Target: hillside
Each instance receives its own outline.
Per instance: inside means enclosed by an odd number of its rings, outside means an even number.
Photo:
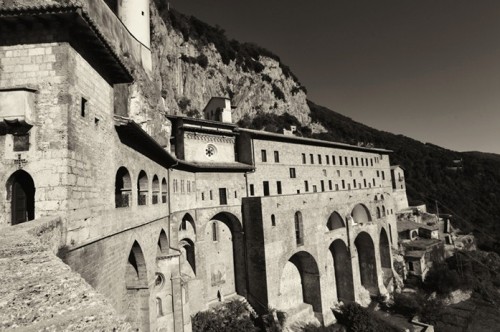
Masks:
[[[472,152],[460,153],[422,142],[400,135],[396,135],[369,127],[340,114],[307,100],[307,91],[288,67],[282,63],[279,57],[271,52],[256,45],[228,39],[220,26],[213,27],[195,18],[184,15],[172,9],[168,10],[162,1],[157,1],[158,12],[153,16],[153,50],[158,59],[158,69],[161,75],[162,93],[169,113],[180,113],[197,117],[211,96],[229,96],[237,107],[234,119],[241,126],[277,132],[291,125],[298,125],[300,135],[353,144],[368,144],[393,150],[391,160],[393,164],[400,164],[406,171],[408,194],[410,202],[425,202],[433,212],[437,199],[440,213],[451,213],[454,217],[454,224],[466,232],[475,232],[483,249],[500,252],[500,227],[497,223],[500,218],[500,155]]]

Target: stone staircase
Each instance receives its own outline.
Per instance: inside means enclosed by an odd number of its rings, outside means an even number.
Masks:
[[[320,326],[321,324],[314,314],[312,306],[309,304],[302,303],[294,307],[286,310],[286,315],[287,319],[284,325],[284,332],[302,332],[304,326],[309,325]]]

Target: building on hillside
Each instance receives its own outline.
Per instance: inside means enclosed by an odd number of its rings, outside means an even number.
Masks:
[[[292,317],[309,317],[328,325],[334,321],[331,307],[342,301],[366,301],[367,296],[385,294],[392,288],[392,250],[398,247],[396,211],[405,200],[399,179],[395,182],[389,160],[390,151],[240,128],[231,123],[231,105],[226,98],[212,98],[205,110],[205,120],[171,115],[163,118],[134,106],[129,91],[142,92],[136,79],[147,81],[152,72],[148,16],[149,1],[60,1],[43,5],[31,0],[20,6],[0,7],[0,181],[3,185],[0,197],[0,225],[12,227],[25,222],[37,222],[46,216],[58,216],[62,222],[61,236],[54,235],[52,245],[64,248],[66,263],[100,293],[136,328],[142,331],[190,331],[190,315],[232,298],[248,301],[259,313],[272,307],[284,310]]]

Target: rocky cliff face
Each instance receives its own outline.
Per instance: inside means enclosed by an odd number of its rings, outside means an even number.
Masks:
[[[254,55],[251,60],[257,69],[250,69],[241,64],[241,57],[237,53],[234,60],[226,61],[212,42],[191,36],[186,37],[172,21],[168,9],[151,4],[151,34],[154,70],[161,75],[161,92],[165,102],[166,109],[169,114],[186,114],[192,116],[200,116],[203,109],[211,97],[224,96],[232,99],[233,105],[237,107],[233,113],[233,122],[237,121],[245,114],[253,115],[258,112],[272,112],[277,114],[288,113],[295,116],[304,124],[310,124],[309,109],[306,100],[305,90],[292,74],[283,69],[279,61],[268,56]],[[181,15],[182,19],[190,19]]]

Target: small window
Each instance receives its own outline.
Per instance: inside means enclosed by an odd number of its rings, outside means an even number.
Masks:
[[[205,196],[203,191],[201,194],[201,199],[204,200],[205,200]]]
[[[357,156],[355,159],[356,166],[359,166],[359,159]]]
[[[289,169],[290,173],[290,178],[296,178],[296,170],[295,168],[291,168]]]
[[[328,181],[329,185],[329,190],[333,190],[333,185],[332,180],[330,180]]]
[[[356,188],[357,186],[357,184],[356,179],[353,179],[353,187]]]
[[[266,150],[261,150],[261,161],[263,162],[267,162],[267,155]]]
[[[315,185],[313,185],[313,192],[317,192],[317,186]]]
[[[210,200],[213,200],[213,192],[211,189],[209,192]]]
[[[212,239],[214,242],[218,241],[218,226],[216,222],[213,222],[212,225]]]
[[[277,181],[277,194],[282,194],[282,190],[281,181]]]
[[[373,186],[377,185],[376,184],[375,178],[372,179]]]
[[[325,190],[325,185],[324,180],[321,180],[320,185],[321,183],[321,191],[324,192]]]
[[[361,166],[364,166],[364,158],[361,158]]]
[[[347,167],[348,163],[348,157],[344,157],[345,164]]]
[[[327,172],[326,169],[324,169],[322,170],[323,176],[327,177],[325,176],[327,176]]]
[[[96,127],[99,125],[100,119],[96,117],[94,119],[94,123]]]
[[[312,154],[310,154],[310,163],[313,164],[314,164],[314,155]]]
[[[343,160],[341,156],[339,158],[339,165],[343,165]]]
[[[370,158],[370,164],[373,168],[373,158]]]
[[[336,165],[336,159],[335,155],[332,155],[332,164],[335,165]]]
[[[352,184],[348,183],[348,188],[346,189],[351,190],[351,185]]]
[[[326,162],[326,164],[329,165],[330,164],[330,160],[328,155],[325,156]]]
[[[341,171],[339,170],[337,170],[337,176],[340,177],[341,175]]]
[[[237,192],[235,189],[234,194],[235,199],[238,198]]]
[[[351,157],[351,165],[354,166],[354,157]]]
[[[252,184],[250,184],[250,196],[254,196],[255,192],[254,191],[254,185]]]
[[[335,184],[335,190],[338,191],[339,189],[339,185],[337,184]]]
[[[366,179],[363,179],[364,187],[366,188],[367,187],[367,183]]]
[[[349,170],[349,176],[352,177],[352,170]]]
[[[318,156],[318,164],[322,164],[322,157],[319,153]]]
[[[381,172],[382,176],[382,180],[385,180],[385,172],[383,171]]]
[[[263,181],[263,186],[264,196],[269,196],[270,194],[269,186],[269,182],[267,181]]]
[[[342,180],[342,189],[345,189],[345,180]]]
[[[296,244],[298,245],[302,245],[304,244],[303,227],[302,215],[300,212],[296,212],[295,214],[294,221],[295,230]]]
[[[305,181],[304,182],[305,188],[305,192],[308,192],[309,190],[309,185],[307,180]]]
[[[377,177],[380,177],[380,172],[378,170],[376,171]]]
[[[29,138],[29,134],[26,134],[22,135],[14,135],[13,138],[13,151],[15,152],[28,151],[29,149],[30,142]]]
[[[276,219],[274,214],[272,214],[271,217],[271,223],[273,227],[276,226]]]
[[[305,164],[306,164],[306,154],[304,153],[302,153],[302,163]]]
[[[360,176],[363,176],[363,171],[361,169],[359,172]]]
[[[274,160],[277,164],[278,163],[280,162],[279,155],[279,151],[274,151]]]
[[[82,97],[81,100],[81,104],[80,114],[83,118],[84,117],[86,116],[88,103],[87,99],[86,99]]]
[[[227,205],[227,192],[226,188],[219,188],[219,193],[220,205]]]

